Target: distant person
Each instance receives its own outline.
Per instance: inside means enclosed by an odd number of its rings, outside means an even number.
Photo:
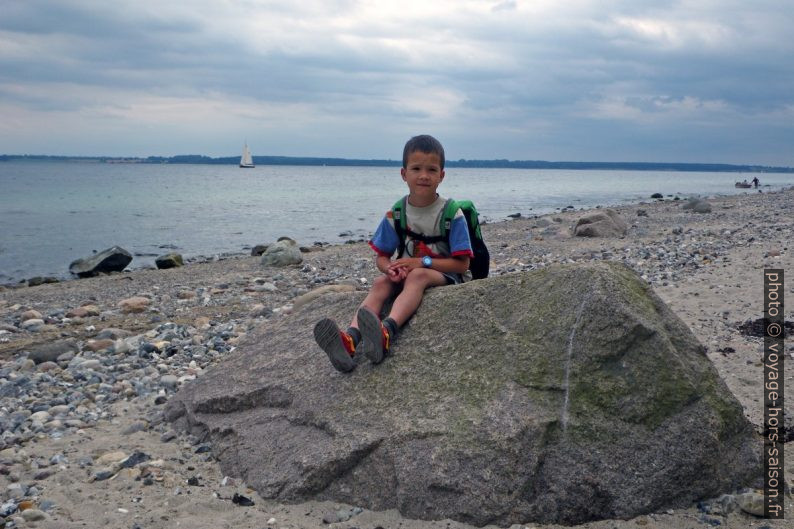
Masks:
[[[466,219],[459,207],[456,211],[448,229],[448,237],[441,237],[440,219],[447,201],[436,192],[444,177],[445,154],[442,144],[432,136],[420,135],[410,139],[404,147],[401,175],[409,190],[402,213],[405,217],[405,238],[402,242],[394,223],[400,221],[390,209],[381,221],[370,243],[376,254],[375,264],[383,274],[376,279],[346,331],[341,331],[333,320],[326,318],[318,322],[314,329],[315,340],[328,356],[333,366],[342,373],[352,371],[359,362],[361,353],[376,365],[390,354],[392,341],[398,331],[414,313],[421,303],[425,290],[434,287],[462,283],[473,254]],[[379,315],[386,301],[396,294],[389,316],[381,321]],[[397,258],[391,258],[399,250]],[[401,256],[404,248],[406,257]]]
[[[760,183],[759,179],[756,177],[754,177],[752,181],[753,186],[756,188],[758,188]]]

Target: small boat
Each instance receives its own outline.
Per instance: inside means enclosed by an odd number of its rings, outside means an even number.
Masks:
[[[752,186],[752,184],[745,181],[743,182],[735,182],[735,187],[738,188],[751,188]]]
[[[240,168],[255,168],[252,157],[251,152],[246,142],[244,146],[242,154],[239,165]]]

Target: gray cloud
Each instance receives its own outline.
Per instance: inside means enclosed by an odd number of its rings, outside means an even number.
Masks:
[[[352,1],[299,3],[194,1],[175,5],[152,2],[32,1],[7,2],[0,18],[0,109],[14,125],[0,125],[0,143],[6,152],[30,152],[29,138],[43,138],[55,149],[124,155],[196,152],[223,156],[245,136],[266,146],[267,154],[390,157],[406,137],[418,131],[436,133],[465,158],[504,158],[745,162],[794,165],[790,148],[794,135],[794,66],[791,61],[794,43],[788,36],[794,14],[777,2],[693,4],[678,2],[577,2],[573,7],[557,2],[484,1],[433,3],[420,17],[408,6],[397,10],[393,3],[360,4]]]

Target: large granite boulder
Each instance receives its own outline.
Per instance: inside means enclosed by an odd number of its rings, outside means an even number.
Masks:
[[[628,230],[628,225],[618,213],[611,209],[607,209],[587,214],[580,218],[577,222],[574,228],[574,235],[585,237],[617,237],[625,235]]]
[[[112,247],[91,256],[73,261],[69,267],[71,273],[81,277],[92,277],[102,273],[116,272],[124,270],[128,264],[132,261],[133,257],[127,250],[117,246]]]
[[[263,496],[281,501],[332,500],[377,510],[397,508],[406,517],[425,519],[449,518],[478,525],[535,522],[579,523],[590,520],[633,517],[642,513],[689,506],[696,500],[711,497],[760,480],[761,446],[740,405],[729,392],[694,335],[633,271],[616,262],[552,267],[538,271],[507,275],[429,291],[414,319],[394,343],[394,354],[378,366],[363,362],[350,375],[336,372],[311,338],[314,322],[327,315],[345,325],[364,293],[330,293],[255,330],[233,355],[188,384],[169,401],[165,418],[210,442],[225,474],[239,476]]]

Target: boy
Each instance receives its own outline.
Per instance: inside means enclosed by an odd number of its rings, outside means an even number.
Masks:
[[[390,352],[391,340],[419,306],[427,288],[462,282],[473,254],[465,218],[459,208],[449,228],[448,243],[440,238],[440,221],[446,202],[436,191],[444,176],[444,151],[440,142],[431,136],[423,135],[411,138],[404,147],[401,175],[409,190],[404,210],[406,221],[405,257],[398,255],[394,261],[391,257],[400,245],[391,209],[382,220],[369,244],[376,253],[376,266],[384,274],[377,278],[346,331],[341,331],[333,321],[326,318],[317,323],[313,333],[318,344],[327,354],[333,366],[342,373],[354,370],[361,352],[375,364],[380,363]],[[378,316],[385,302],[397,292],[389,315],[381,322]]]

